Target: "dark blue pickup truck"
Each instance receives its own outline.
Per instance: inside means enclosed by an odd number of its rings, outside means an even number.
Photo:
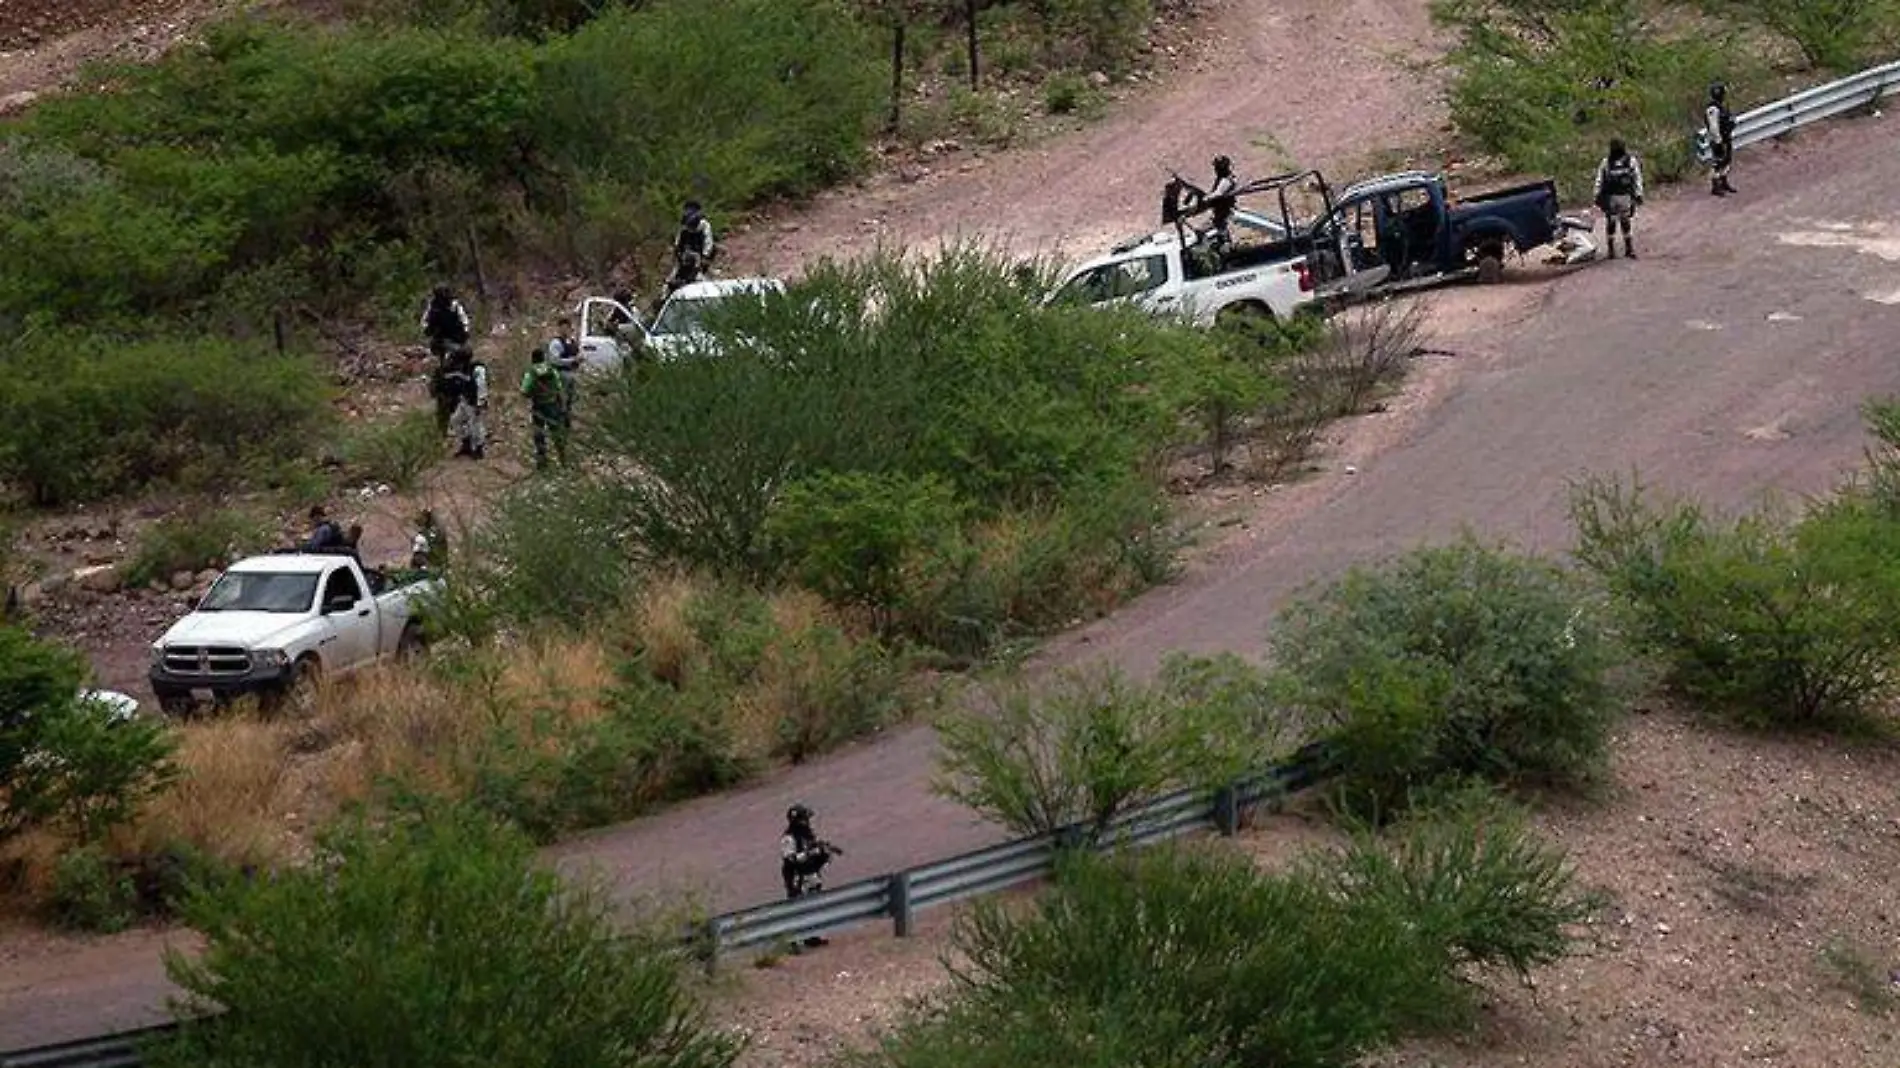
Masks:
[[[1524,253],[1553,241],[1559,234],[1559,201],[1554,183],[1547,180],[1455,200],[1448,193],[1443,175],[1409,171],[1359,182],[1340,192],[1329,214],[1312,225],[1315,248],[1313,267],[1316,285],[1323,296],[1366,296],[1472,277],[1489,283],[1501,276],[1506,252]]]

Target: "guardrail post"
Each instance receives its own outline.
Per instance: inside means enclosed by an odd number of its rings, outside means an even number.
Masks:
[[[706,921],[703,929],[701,954],[706,973],[710,976],[716,973],[722,933],[722,923],[717,917]]]
[[[1239,826],[1239,796],[1236,784],[1230,783],[1218,790],[1214,797],[1213,820],[1220,834],[1225,837],[1232,837],[1237,833]]]
[[[889,893],[890,908],[894,922],[895,937],[906,938],[912,934],[913,922],[913,909],[911,899],[911,876],[909,870],[892,875]]]

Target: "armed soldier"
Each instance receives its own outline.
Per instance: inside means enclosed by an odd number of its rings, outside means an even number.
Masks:
[[[822,871],[834,857],[843,855],[843,851],[833,844],[818,837],[812,827],[813,811],[803,804],[795,804],[787,810],[787,826],[780,840],[781,873],[788,900],[822,892]],[[805,945],[818,946],[826,944],[825,938],[814,936],[805,940]]]
[[[1595,176],[1594,201],[1605,217],[1607,254],[1610,259],[1616,258],[1615,235],[1620,225],[1627,259],[1636,259],[1631,232],[1632,218],[1644,201],[1645,191],[1640,163],[1621,139],[1612,139],[1606,157],[1600,164]]]

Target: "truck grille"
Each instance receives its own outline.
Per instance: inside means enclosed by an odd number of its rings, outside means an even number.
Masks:
[[[241,647],[207,646],[167,646],[164,655],[164,667],[167,672],[182,676],[234,676],[249,673],[251,666],[249,653]]]

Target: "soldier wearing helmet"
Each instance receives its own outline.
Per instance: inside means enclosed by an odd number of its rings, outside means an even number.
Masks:
[[[788,900],[822,892],[822,871],[834,856],[842,855],[842,851],[832,844],[817,837],[812,826],[813,811],[803,804],[794,804],[786,811],[787,825],[780,842],[781,872]],[[813,947],[825,945],[827,940],[817,935],[804,939],[804,945]]]
[[[1705,136],[1711,151],[1711,194],[1719,197],[1730,195],[1737,192],[1728,179],[1734,155],[1734,117],[1727,104],[1726,86],[1720,82],[1710,85],[1708,102],[1705,112]]]
[[[812,827],[813,811],[803,804],[796,804],[787,809],[787,824],[780,841],[781,871],[788,899],[822,891],[822,870],[834,856],[842,855],[842,851],[832,844],[817,837]]]

